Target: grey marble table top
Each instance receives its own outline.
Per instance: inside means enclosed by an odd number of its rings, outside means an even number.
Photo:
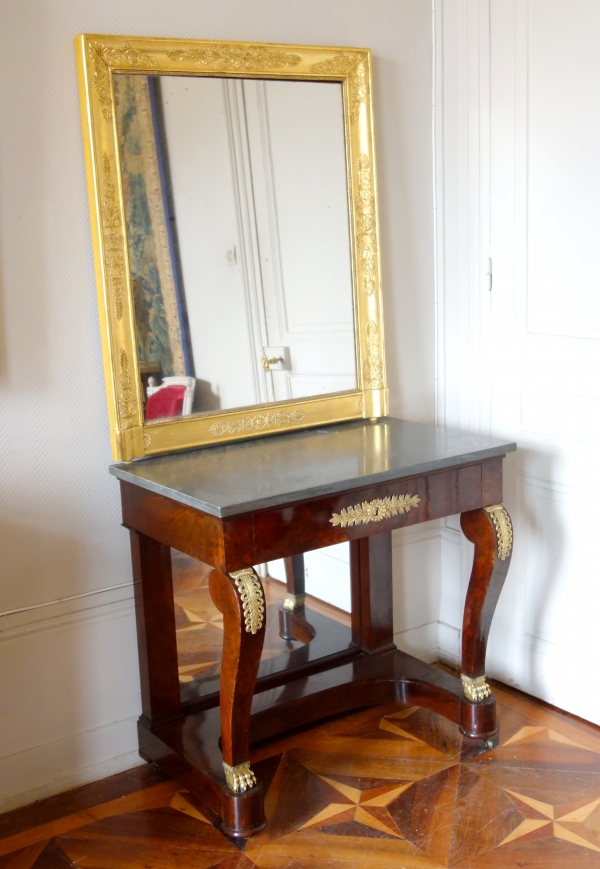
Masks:
[[[225,517],[276,506],[296,500],[329,495],[351,488],[371,485],[455,466],[503,454],[516,449],[517,444],[442,427],[405,421],[388,417],[374,422],[363,420],[171,454],[110,466],[110,473],[122,480],[138,485],[219,517]]]

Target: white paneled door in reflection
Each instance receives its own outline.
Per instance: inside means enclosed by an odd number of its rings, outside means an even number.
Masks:
[[[343,109],[341,86],[330,82],[296,82],[247,80],[242,83],[244,118],[257,244],[257,267],[261,276],[261,297],[266,345],[260,349],[268,365],[268,379],[274,400],[285,400],[356,388],[356,370],[353,321],[352,280]],[[296,98],[289,100],[290,87]]]

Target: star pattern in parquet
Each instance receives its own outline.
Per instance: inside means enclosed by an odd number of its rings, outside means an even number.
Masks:
[[[323,782],[339,792],[342,802],[332,802],[303,825],[301,829],[312,827],[340,832],[342,828],[346,831],[357,830],[362,835],[367,836],[376,834],[402,838],[402,837],[386,807],[413,783],[405,783],[398,785],[380,780],[360,780],[361,787],[352,786],[349,782],[358,783],[351,779],[336,779],[319,776]]]
[[[244,843],[233,844],[209,823],[189,794],[150,766],[129,774],[141,776],[137,789],[119,794],[117,784],[102,787],[94,804],[80,804],[71,797],[69,813],[48,819],[43,803],[34,811],[35,823],[25,824],[18,811],[0,819],[0,869],[52,869],[77,866],[93,869],[253,869],[387,869],[516,869],[578,869],[600,867],[600,730],[497,686],[501,731],[500,747],[477,757],[469,757],[457,727],[427,710],[394,706],[368,710],[289,737],[255,751],[253,765],[266,793],[267,828]]]

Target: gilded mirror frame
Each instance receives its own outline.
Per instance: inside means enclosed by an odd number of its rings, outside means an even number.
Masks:
[[[84,34],[76,38],[76,46],[95,267],[112,447],[115,460],[122,461],[168,452],[356,419],[381,417],[387,413],[388,395],[386,386],[377,213],[377,199],[371,93],[371,58],[369,49],[109,36]],[[159,74],[342,82],[343,94],[353,287],[357,388],[348,391],[148,422],[144,420],[142,386],[139,374],[133,301],[130,279],[113,82],[114,73]]]

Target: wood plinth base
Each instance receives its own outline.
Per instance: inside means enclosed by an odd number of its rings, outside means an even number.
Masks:
[[[497,743],[495,698],[491,696],[477,705],[466,701],[460,679],[397,650],[373,656],[358,653],[347,662],[287,684],[274,699],[268,690],[254,696],[250,726],[250,739],[253,744],[269,739],[296,728],[312,724],[324,718],[394,701],[427,708],[457,723],[465,736],[463,743],[463,757],[470,757],[488,750]],[[145,759],[156,763],[187,787],[201,811],[230,837],[249,837],[265,826],[261,784],[242,794],[233,794],[226,786],[219,743],[220,737],[219,707],[215,707],[188,714],[185,718],[151,730],[142,717],[139,724],[140,752]]]

